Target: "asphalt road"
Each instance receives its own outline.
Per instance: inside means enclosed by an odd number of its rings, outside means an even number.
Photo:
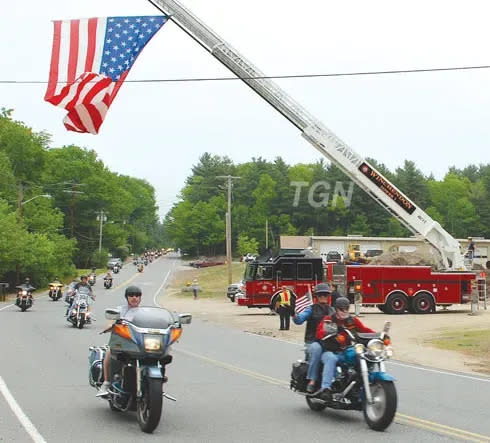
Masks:
[[[117,413],[110,411],[106,401],[95,398],[96,391],[87,384],[88,346],[106,343],[108,337],[98,334],[107,325],[103,315],[104,308],[124,304],[123,289],[130,282],[140,286],[144,293],[142,304],[149,305],[159,302],[164,305],[166,285],[177,259],[164,256],[148,266],[140,275],[132,264],[127,265],[116,275],[113,290],[105,290],[99,278],[95,287],[97,298],[94,310],[97,321],[82,330],[74,329],[64,318],[65,304],[61,301],[53,302],[45,296],[36,300],[33,308],[22,314],[17,307],[0,302],[0,441],[35,442],[133,442],[137,439],[172,442],[257,442],[338,440],[403,442],[490,441],[490,379],[409,366],[393,361],[388,367],[398,380],[399,408],[395,421],[383,434],[369,430],[360,412],[326,410],[318,414],[308,409],[304,398],[288,390],[291,363],[302,356],[301,346],[290,343],[254,335],[194,319],[192,325],[185,325],[181,340],[174,348],[174,361],[168,368],[169,382],[166,387],[167,392],[179,400],[175,403],[164,399],[163,421],[152,435],[142,434],[133,413]]]

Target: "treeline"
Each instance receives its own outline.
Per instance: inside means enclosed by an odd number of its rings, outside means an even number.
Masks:
[[[229,175],[241,178],[233,180],[232,223],[232,239],[234,251],[242,254],[248,252],[262,252],[265,248],[267,221],[269,247],[279,248],[279,235],[339,235],[358,234],[366,236],[408,236],[412,234],[362,191],[337,167],[324,161],[308,164],[288,165],[281,157],[271,162],[257,157],[246,163],[235,164],[228,158],[205,153],[194,167],[181,192],[180,199],[167,215],[164,224],[166,233],[173,245],[193,254],[223,254],[225,246],[225,216],[227,209],[226,180],[217,177]],[[490,237],[490,165],[471,165],[462,170],[451,168],[442,181],[430,176],[425,176],[412,161],[407,161],[393,172],[373,159],[368,160],[410,198],[455,237],[480,236]]]
[[[162,226],[158,220],[154,188],[144,180],[118,174],[110,171],[93,151],[74,146],[55,148],[50,147],[50,136],[45,133],[37,133],[21,122],[12,120],[11,110],[1,109],[0,114],[0,281],[14,282],[19,277],[30,276],[35,286],[42,286],[56,275],[63,276],[73,275],[75,268],[85,268],[105,265],[109,253],[124,258],[132,252],[140,252],[149,247],[160,246],[163,236]],[[102,252],[98,253],[99,239],[99,217],[102,210],[104,215]]]

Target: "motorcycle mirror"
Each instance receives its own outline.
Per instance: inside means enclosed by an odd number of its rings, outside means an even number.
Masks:
[[[181,324],[190,324],[192,320],[192,315],[187,313],[183,314],[179,314],[179,319]]]
[[[120,311],[117,309],[113,309],[109,308],[105,310],[105,318],[109,320],[119,320],[120,318]]]

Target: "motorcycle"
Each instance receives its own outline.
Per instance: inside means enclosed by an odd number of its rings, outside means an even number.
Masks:
[[[114,273],[118,273],[120,270],[120,266],[117,264],[116,263],[113,267],[113,271]]]
[[[32,294],[35,289],[32,285],[23,284],[16,287],[17,291],[17,296],[15,304],[20,308],[22,312],[23,312],[30,308],[33,304],[33,298]]]
[[[93,273],[88,276],[88,282],[90,286],[93,286],[96,282],[96,275]]]
[[[108,278],[104,278],[104,286],[106,289],[110,289],[112,286],[112,279]]]
[[[387,321],[381,334],[363,333],[352,334],[349,330],[341,328],[351,339],[352,345],[344,351],[345,361],[336,368],[336,376],[332,386],[332,398],[328,401],[323,398],[319,392],[321,380],[317,382],[317,392],[310,394],[306,391],[308,381],[306,377],[309,362],[300,360],[293,364],[290,385],[290,389],[306,397],[307,405],[314,411],[322,411],[327,407],[335,409],[363,411],[365,420],[370,428],[377,431],[381,431],[387,428],[393,420],[397,407],[397,394],[394,382],[394,377],[386,373],[385,360],[389,359],[392,355],[391,343],[388,334],[391,324]],[[340,332],[334,329],[338,326],[334,323],[328,326],[331,330],[325,339],[335,336]]]
[[[147,266],[148,264],[148,260],[146,257],[143,261],[144,265]]]
[[[177,400],[163,391],[163,384],[167,382],[166,366],[172,362],[171,345],[179,339],[182,333],[182,325],[191,323],[192,318],[191,314],[176,314],[162,308],[150,307],[143,307],[129,310],[121,320],[119,311],[114,309],[106,309],[105,316],[108,320],[116,320],[114,324],[103,332],[112,332],[108,346],[96,347],[92,345],[89,349],[89,385],[99,389],[104,379],[103,359],[108,348],[111,352],[111,385],[108,395],[102,398],[108,400],[110,409],[114,411],[136,411],[137,420],[142,431],[151,434],[159,424],[162,412],[162,397],[175,401]]]
[[[80,329],[82,329],[85,324],[91,323],[90,316],[88,309],[88,303],[87,296],[82,295],[77,292],[74,296],[73,304],[69,309],[68,317],[68,321],[72,323],[73,327]]]
[[[51,282],[49,286],[49,292],[48,294],[50,298],[54,301],[55,301],[59,300],[62,296],[62,294],[63,284],[62,284],[58,282]]]
[[[144,268],[144,265],[141,263],[140,262],[137,266],[138,273],[139,272],[143,272]]]

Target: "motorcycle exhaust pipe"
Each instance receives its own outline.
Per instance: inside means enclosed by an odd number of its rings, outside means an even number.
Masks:
[[[339,401],[346,397],[348,393],[349,393],[356,383],[356,382],[354,379],[346,388],[343,392],[341,392],[339,397],[338,399]]]
[[[162,394],[163,398],[164,397],[175,402],[177,401],[177,399],[164,392]]]

